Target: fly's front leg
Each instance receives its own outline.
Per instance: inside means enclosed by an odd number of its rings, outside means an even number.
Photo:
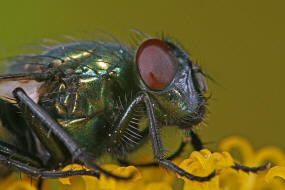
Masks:
[[[122,122],[123,124],[125,120],[128,116],[133,110],[136,105],[142,102],[143,102],[143,95],[138,95],[140,96],[135,97],[129,105],[125,112],[122,116],[117,125],[116,129],[118,130],[123,129]],[[133,165],[139,167],[146,167],[159,166],[158,162],[152,162],[139,164],[133,163],[125,159],[119,158],[117,158],[118,162],[122,165],[124,166],[128,166]],[[182,141],[179,147],[174,153],[170,155],[165,159],[170,160],[171,160],[177,157],[182,153],[184,148],[186,145],[187,141]],[[142,136],[144,137],[148,134],[146,134]]]
[[[164,159],[162,153],[163,153],[163,149],[159,133],[159,128],[158,128],[156,119],[154,114],[153,107],[151,103],[150,99],[147,93],[143,92],[142,96],[145,104],[146,105],[147,113],[149,120],[149,131],[152,142],[153,149],[154,153],[154,157],[158,162],[160,165],[166,168],[170,169],[175,172],[182,176],[184,176],[191,180],[198,181],[208,181],[216,175],[216,172],[214,171],[210,174],[207,176],[202,177],[193,175],[187,172],[181,168],[171,162],[171,161]]]
[[[236,170],[241,170],[245,172],[249,172],[256,173],[263,170],[269,169],[271,166],[271,164],[270,163],[266,163],[262,165],[254,167],[250,167],[242,165],[239,164],[235,162],[232,168]],[[202,149],[203,149],[203,144],[200,138],[199,137],[195,132],[191,130],[190,132],[191,142],[192,145],[195,150],[198,151]]]
[[[144,163],[138,164],[132,163],[126,160],[118,159],[118,161],[121,165],[125,166],[129,166],[132,165],[138,167],[155,167],[159,166],[158,162],[154,162]],[[170,155],[166,158],[164,159],[168,160],[172,160],[178,157],[183,151],[186,145],[186,142],[182,141],[179,147],[174,153]]]
[[[118,176],[111,173],[103,169],[92,161],[84,152],[84,151],[60,125],[43,109],[37,104],[26,94],[24,90],[20,88],[16,88],[13,92],[14,97],[15,97],[20,108],[32,114],[42,125],[43,126],[60,140],[68,150],[73,157],[73,160],[81,163],[106,175],[112,177],[116,179],[128,180],[128,179],[132,178],[133,174],[127,177]]]

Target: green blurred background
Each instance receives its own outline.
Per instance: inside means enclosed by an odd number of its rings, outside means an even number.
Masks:
[[[212,97],[209,108],[210,112],[206,126],[201,128],[199,132],[203,140],[210,143],[208,147],[215,147],[220,140],[231,135],[237,135],[247,138],[257,148],[267,145],[277,145],[285,150],[284,135],[285,130],[284,118],[285,98],[284,78],[285,63],[283,59],[285,39],[284,35],[285,1],[281,0],[264,1],[258,0],[193,0],[175,1],[155,0],[136,1],[132,0],[124,1],[64,0],[34,1],[27,0],[23,1],[0,1],[0,58],[31,52],[34,45],[41,44],[45,38],[66,41],[62,35],[67,35],[95,39],[90,33],[95,33],[99,30],[103,30],[112,34],[123,41],[129,40],[130,34],[129,28],[137,28],[151,35],[164,32],[174,37],[182,43],[191,54],[193,60],[199,63],[205,71],[221,84],[221,87],[210,82]]]

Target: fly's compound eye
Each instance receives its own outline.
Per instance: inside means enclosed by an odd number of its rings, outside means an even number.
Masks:
[[[174,54],[173,53],[171,48],[164,42],[160,40],[156,39],[149,39],[142,43],[139,48],[136,55],[136,61],[140,75],[145,83],[150,89],[155,90],[162,90],[170,84],[174,77],[178,66],[178,63]]]

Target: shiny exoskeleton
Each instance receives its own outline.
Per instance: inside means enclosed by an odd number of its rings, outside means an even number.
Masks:
[[[63,44],[48,50],[39,55],[31,55],[21,56],[9,62],[7,74],[0,76],[0,116],[1,120],[0,141],[0,162],[4,164],[33,176],[46,177],[64,177],[72,175],[90,175],[97,176],[101,173],[119,179],[127,179],[131,177],[123,177],[114,175],[104,170],[93,161],[102,154],[108,153],[124,164],[128,163],[127,154],[141,147],[147,137],[151,139],[154,156],[156,163],[192,180],[205,181],[209,180],[215,175],[215,171],[207,176],[197,176],[191,175],[169,161],[176,153],[168,158],[163,157],[163,147],[160,139],[159,128],[166,124],[175,125],[183,130],[187,130],[192,138],[192,143],[196,149],[201,149],[202,143],[193,131],[193,126],[202,121],[206,108],[206,101],[202,93],[207,91],[207,87],[203,73],[197,65],[193,64],[187,53],[174,42],[164,39],[150,39],[145,39],[134,49],[119,43],[88,41]],[[83,170],[62,172],[53,170],[74,162],[82,164],[94,169],[90,171]]]

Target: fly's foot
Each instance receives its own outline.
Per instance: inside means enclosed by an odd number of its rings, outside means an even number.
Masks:
[[[266,170],[271,168],[271,164],[269,161],[268,163],[255,167],[250,167],[241,165],[237,163],[233,164],[235,165],[231,167],[236,170],[241,170],[245,172],[251,172],[256,173],[260,171]]]
[[[160,165],[173,171],[181,176],[183,176],[189,179],[189,180],[202,182],[209,181],[218,174],[219,174],[219,171],[217,170],[214,171],[207,176],[197,176],[189,173],[184,170],[171,162],[172,161],[162,159],[158,161]]]

